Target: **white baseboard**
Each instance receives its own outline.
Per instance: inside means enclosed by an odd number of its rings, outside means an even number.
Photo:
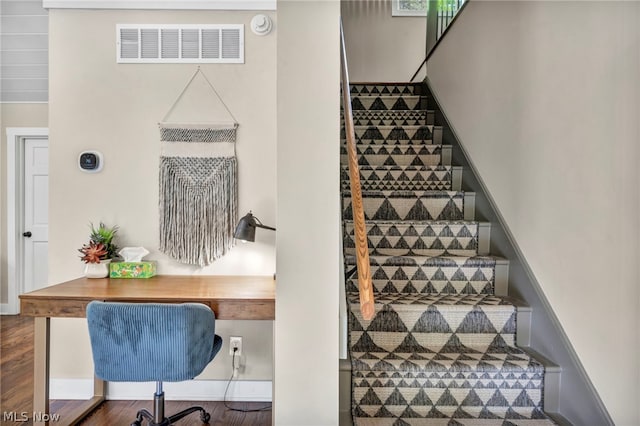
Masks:
[[[181,382],[168,382],[163,384],[166,400],[211,401],[222,401],[228,381],[224,380],[194,380]],[[272,381],[233,380],[229,386],[226,401],[244,401],[267,402],[272,401]],[[50,398],[61,400],[82,400],[89,399],[93,394],[93,379],[52,379],[50,381]],[[106,398],[112,400],[151,400],[155,389],[155,382],[134,383],[126,382],[108,382],[107,387]]]
[[[0,304],[0,315],[16,315],[19,313],[11,304],[7,303],[2,303],[4,304]]]

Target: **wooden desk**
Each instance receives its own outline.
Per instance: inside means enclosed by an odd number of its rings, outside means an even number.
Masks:
[[[206,304],[215,312],[217,320],[275,320],[275,282],[272,276],[157,276],[149,279],[92,279],[80,278],[20,295],[21,315],[35,317],[34,344],[34,413],[49,413],[49,371],[50,317],[84,317],[87,304],[93,300],[142,303],[175,303],[194,302]],[[72,425],[87,415],[105,399],[105,383],[97,377],[94,381],[94,397],[84,405],[54,424],[58,425]],[[34,425],[45,425],[47,422],[34,420]]]

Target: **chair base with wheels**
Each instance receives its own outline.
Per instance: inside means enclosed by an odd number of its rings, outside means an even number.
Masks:
[[[203,424],[209,424],[211,417],[209,413],[202,407],[198,406],[194,406],[181,411],[168,417],[165,417],[164,410],[164,393],[162,387],[162,382],[156,382],[156,391],[154,394],[154,414],[145,409],[138,411],[136,420],[130,424],[133,426],[142,426],[142,421],[147,420],[149,426],[168,426],[194,412],[200,412],[200,419]]]
[[[141,426],[145,419],[150,426],[168,426],[192,413],[199,412],[202,423],[208,424],[211,417],[200,405],[192,407],[165,418],[163,381],[173,382],[189,380],[200,374],[222,347],[222,338],[215,334],[215,315],[209,307],[195,303],[174,304],[101,302],[95,301],[88,304],[86,311],[96,376],[106,381],[135,382],[156,382],[153,414],[145,409],[139,411],[131,426]]]

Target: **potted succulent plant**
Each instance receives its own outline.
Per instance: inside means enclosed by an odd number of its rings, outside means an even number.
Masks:
[[[85,262],[85,276],[89,278],[103,278],[109,276],[109,264],[116,255],[117,247],[114,243],[114,238],[118,230],[118,226],[107,227],[102,221],[96,229],[93,224],[89,225],[91,230],[89,243],[84,245],[78,250],[82,255],[81,260]]]

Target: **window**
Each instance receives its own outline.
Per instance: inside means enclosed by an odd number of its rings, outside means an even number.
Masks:
[[[244,24],[228,25],[117,25],[117,62],[122,63],[244,63]]]
[[[428,0],[392,0],[392,16],[426,16],[427,12]]]

